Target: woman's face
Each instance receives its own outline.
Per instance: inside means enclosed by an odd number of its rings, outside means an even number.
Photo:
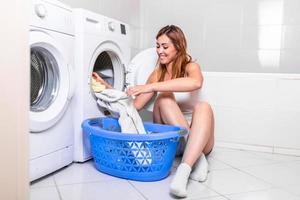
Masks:
[[[171,41],[168,37],[168,36],[164,34],[159,37],[158,38],[156,44],[156,49],[159,59],[160,63],[166,65],[170,63],[175,59],[177,52],[177,51],[175,47]]]

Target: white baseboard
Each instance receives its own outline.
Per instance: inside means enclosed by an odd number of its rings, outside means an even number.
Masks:
[[[267,146],[251,145],[247,144],[243,144],[230,142],[220,141],[216,141],[215,144],[215,146],[220,147],[235,149],[242,150],[256,151],[269,153],[273,153],[273,147]]]
[[[243,144],[231,142],[220,141],[216,141],[215,144],[216,147],[220,147],[233,149],[244,150],[261,152],[277,154],[291,155],[296,156],[300,156],[300,149],[294,149],[278,147],[266,146],[257,145],[247,144]]]
[[[274,149],[274,153],[281,154],[291,155],[300,156],[300,149],[293,149],[287,148],[275,147]]]

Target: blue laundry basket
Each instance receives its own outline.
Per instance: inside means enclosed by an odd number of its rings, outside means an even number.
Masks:
[[[144,127],[148,134],[122,133],[117,119],[113,118],[103,117],[104,118],[87,119],[82,123],[82,127],[84,134],[89,134],[90,136],[91,149],[96,168],[100,171],[116,177],[127,179],[142,181],[156,181],[167,177],[170,172],[176,152],[176,148],[180,138],[187,133],[186,129],[177,126],[163,125],[144,122]]]

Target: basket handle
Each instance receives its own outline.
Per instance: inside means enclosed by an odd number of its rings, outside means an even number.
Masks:
[[[188,135],[188,131],[185,129],[180,129],[178,132],[178,134],[181,136],[172,138],[169,140],[173,142],[178,142],[182,136],[183,138],[187,133]]]
[[[169,140],[172,142],[177,143],[180,139],[180,137],[174,137]]]
[[[188,131],[185,129],[180,129],[178,132],[178,133],[180,136],[184,136],[184,135],[188,134]]]

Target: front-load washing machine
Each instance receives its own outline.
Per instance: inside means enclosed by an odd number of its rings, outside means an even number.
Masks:
[[[92,118],[101,116],[103,112],[97,105],[95,96],[91,89],[91,76],[92,72],[96,72],[104,79],[116,88],[116,89],[123,90],[127,82],[125,78],[127,71],[126,67],[130,59],[130,31],[128,25],[117,20],[113,19],[82,9],[75,9],[73,10],[75,22],[75,66],[76,84],[75,93],[72,104],[74,115],[74,127],[75,131],[74,150],[74,161],[81,162],[85,161],[91,158],[88,136],[86,137],[82,137],[81,122],[88,118]]]
[[[133,60],[130,60],[130,30],[128,25],[117,20],[113,19],[82,9],[73,9],[75,21],[75,69],[76,85],[75,94],[72,103],[74,114],[74,161],[79,162],[83,162],[91,158],[89,135],[82,135],[81,124],[85,119],[99,117],[105,115],[105,111],[98,107],[95,96],[91,88],[91,73],[96,72],[116,89],[124,91],[127,86],[146,83],[148,77],[155,67],[157,62],[157,57],[155,48],[151,48],[143,51],[136,56]],[[153,102],[147,105],[147,109],[151,111],[153,107]]]
[[[37,179],[73,162],[73,145],[74,135],[70,103],[74,90],[73,78],[74,71],[73,67],[74,35],[74,24],[72,18],[73,17],[71,8],[55,0],[33,0],[31,6],[30,41],[31,64],[30,115],[30,132],[29,136],[30,148],[30,181]]]

